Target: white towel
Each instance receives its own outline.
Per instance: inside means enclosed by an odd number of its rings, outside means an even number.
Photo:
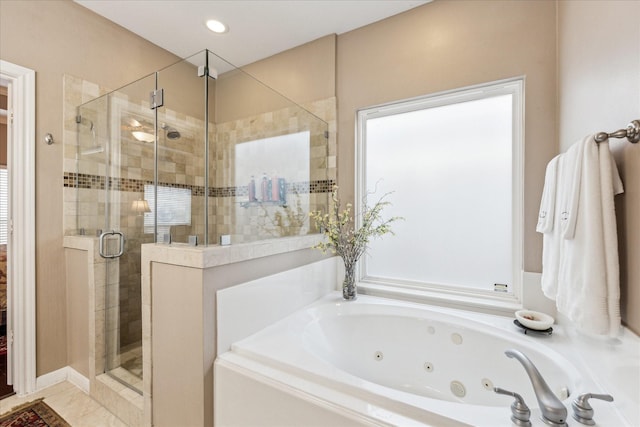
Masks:
[[[620,296],[618,245],[614,199],[615,195],[623,193],[624,189],[614,160],[609,148],[609,141],[598,144],[599,152],[601,178],[600,182],[602,194],[604,245],[606,249],[605,261],[606,265],[607,299],[607,309],[609,320],[609,335],[614,336],[618,334],[621,323],[620,306],[619,302]]]
[[[562,155],[558,155],[551,160],[547,166],[545,176],[545,180],[543,192],[536,231],[544,233],[543,244],[542,271],[541,284],[544,295],[550,299],[555,300],[557,289],[557,281],[560,256],[559,216],[555,214],[557,209],[556,202],[559,176],[562,174],[564,159]]]
[[[584,155],[586,147],[590,147],[596,150],[595,157],[593,152],[588,152],[588,157],[593,160],[597,161],[597,145],[588,144],[588,137],[581,141],[572,145],[563,156],[565,160],[565,165],[562,177],[560,197],[559,201],[560,205],[560,214],[561,234],[563,238],[570,239],[574,237],[576,222],[579,214],[578,209],[582,184],[582,173],[584,161]]]
[[[557,177],[558,161],[560,156],[555,156],[549,163],[546,168],[544,186],[542,198],[539,211],[538,222],[535,230],[542,233],[550,233],[553,229],[557,182]]]
[[[621,180],[609,150],[608,142],[598,143],[590,136],[575,144],[559,159],[557,177],[555,224],[552,231],[544,234],[543,259],[543,290],[549,298],[555,297],[558,310],[575,323],[578,328],[590,333],[616,335],[620,326],[619,299],[619,274],[616,225],[613,197],[623,191]]]
[[[543,245],[543,257],[542,261],[543,267],[541,282],[543,292],[546,297],[553,300],[557,298],[559,272],[562,258],[561,253],[563,240],[566,232],[570,225],[575,223],[577,207],[576,205],[580,194],[579,180],[582,169],[582,158],[584,147],[583,143],[574,144],[564,153],[555,157],[546,168],[548,169],[557,157],[557,166],[555,186],[555,197],[553,223],[549,230],[544,232]]]

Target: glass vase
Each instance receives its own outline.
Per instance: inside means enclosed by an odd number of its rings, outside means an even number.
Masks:
[[[343,298],[345,300],[355,300],[357,296],[356,279],[355,270],[356,264],[354,263],[352,264],[345,264],[345,275],[342,288]]]

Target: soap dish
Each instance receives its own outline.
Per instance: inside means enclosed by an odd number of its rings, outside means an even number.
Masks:
[[[516,319],[514,319],[513,323],[520,328],[523,329],[523,333],[526,334],[530,333],[546,335],[551,335],[553,331],[553,330],[552,326],[547,329],[543,330],[537,329],[533,329],[523,325]]]
[[[547,314],[531,310],[519,310],[515,312],[515,316],[521,325],[530,329],[543,331],[548,329],[552,326],[554,322],[554,318]]]

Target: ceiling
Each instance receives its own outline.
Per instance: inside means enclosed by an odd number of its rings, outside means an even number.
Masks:
[[[341,34],[397,14],[426,3],[432,0],[126,0],[73,0],[83,6],[182,58],[188,57],[206,48],[236,66],[242,66],[327,35],[335,33]],[[204,22],[209,19],[216,19],[225,23],[229,29],[225,34],[216,34],[208,30]]]

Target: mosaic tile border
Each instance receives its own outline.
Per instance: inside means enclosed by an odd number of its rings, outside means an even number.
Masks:
[[[108,188],[116,191],[135,192],[144,193],[144,185],[152,185],[154,181],[137,179],[121,178],[107,178],[103,176],[70,172],[64,172],[63,179],[63,187],[68,188],[91,189],[104,190]],[[331,179],[319,180],[300,182],[286,183],[287,194],[306,194],[329,193],[332,191],[335,181]],[[248,186],[239,186],[237,187],[215,187],[209,188],[209,197],[242,197],[248,195]],[[160,182],[159,185],[166,187],[190,189],[193,196],[203,196],[205,192],[204,186]]]

